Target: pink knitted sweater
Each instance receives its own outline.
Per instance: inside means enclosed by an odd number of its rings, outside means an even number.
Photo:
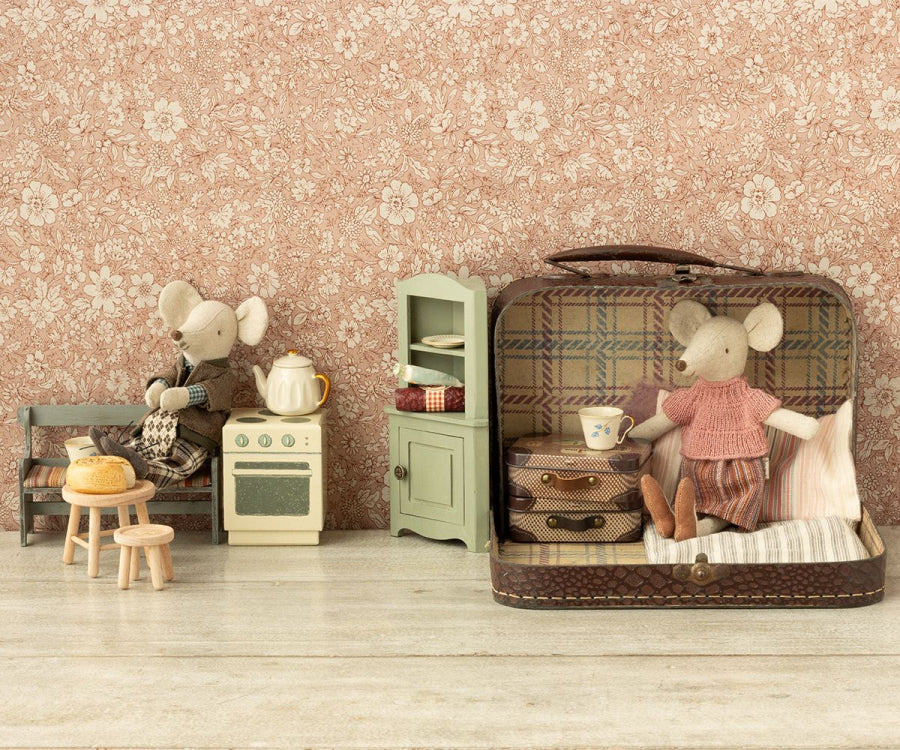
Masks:
[[[713,460],[762,457],[769,452],[763,426],[763,421],[782,404],[780,400],[762,390],[749,387],[744,375],[726,381],[712,382],[699,378],[691,387],[676,390],[663,403],[662,408],[667,417],[683,427],[681,452],[684,457],[695,460]]]

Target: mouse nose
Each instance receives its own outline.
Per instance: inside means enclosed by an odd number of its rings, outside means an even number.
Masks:
[[[680,359],[675,363],[676,370],[680,372],[684,372],[687,368],[687,364],[684,360]]]
[[[182,335],[181,331],[177,329],[172,329],[169,334],[173,341],[178,342],[182,339]]]

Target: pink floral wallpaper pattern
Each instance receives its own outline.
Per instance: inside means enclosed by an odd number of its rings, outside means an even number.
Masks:
[[[533,2],[505,0],[334,0],[297,3],[274,0],[8,0],[0,10],[0,339],[4,353],[0,391],[0,525],[17,527],[16,464],[22,438],[14,416],[19,403],[137,401],[143,378],[172,356],[154,307],[160,288],[175,277],[193,281],[205,295],[235,303],[253,293],[269,302],[273,325],[261,346],[234,351],[242,379],[240,403],[257,404],[249,371],[295,346],[333,377],[329,527],[383,527],[388,524],[387,427],[382,409],[393,391],[394,279],[426,271],[483,277],[493,293],[516,277],[536,273],[548,252],[588,244],[632,241],[668,245],[755,267],[809,271],[839,280],[854,300],[861,333],[859,455],[863,493],[878,522],[900,523],[900,497],[896,494],[900,427],[900,15],[894,0],[700,0]]]

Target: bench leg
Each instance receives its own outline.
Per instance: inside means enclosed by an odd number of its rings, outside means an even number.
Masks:
[[[211,466],[211,496],[210,500],[211,508],[211,542],[216,545],[220,543],[220,527],[221,523],[219,503],[220,503],[220,489],[218,459],[213,459]]]
[[[101,508],[92,506],[89,510],[88,562],[88,573],[90,577],[95,578],[99,575],[99,567],[100,547],[101,539],[100,535],[101,517]]]
[[[73,539],[78,533],[82,507],[76,505],[72,505],[70,511],[66,534],[63,557],[64,564],[73,564],[74,556],[75,543]]]
[[[26,499],[25,494],[21,485],[21,473],[20,476],[20,511],[19,515],[20,521],[20,544],[22,547],[26,547],[28,542],[29,520],[29,514],[26,510]]]

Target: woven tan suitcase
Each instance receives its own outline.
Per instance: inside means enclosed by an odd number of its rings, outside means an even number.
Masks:
[[[506,451],[507,501],[510,540],[524,542],[624,542],[640,540],[642,500],[638,487],[640,478],[649,468],[651,446],[627,441],[611,450],[599,451],[589,449],[581,436],[555,434],[522,437]]]

